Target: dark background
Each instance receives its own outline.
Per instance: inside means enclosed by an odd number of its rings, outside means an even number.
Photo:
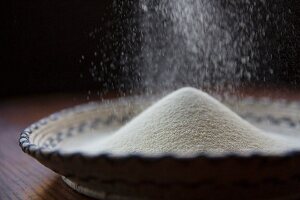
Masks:
[[[5,18],[1,28],[4,35],[2,44],[3,52],[1,56],[0,85],[0,96],[5,97],[54,92],[69,92],[93,90],[114,90],[122,84],[123,77],[133,75],[129,73],[123,74],[119,67],[125,63],[115,63],[114,69],[107,67],[104,71],[99,72],[103,78],[113,83],[107,86],[91,75],[90,63],[79,59],[84,55],[93,55],[97,43],[101,50],[99,54],[105,53],[107,58],[115,58],[106,60],[105,64],[109,66],[129,44],[138,50],[139,42],[122,42],[122,46],[108,47],[112,41],[121,41],[124,36],[129,35],[129,26],[136,26],[135,22],[127,19],[133,18],[136,13],[134,11],[138,1],[84,0],[31,0],[25,1],[13,0],[8,2],[2,8]],[[269,39],[261,50],[261,56],[268,56],[272,54],[270,61],[261,67],[258,79],[248,82],[248,86],[260,85],[276,87],[300,88],[300,75],[298,50],[299,44],[299,1],[295,0],[286,1],[279,0],[266,3],[274,13],[278,12],[278,16],[282,16],[282,13],[287,13],[283,20],[275,26],[270,25],[266,34]],[[265,72],[269,65],[273,65],[274,75]],[[100,27],[101,29],[94,38],[91,32]],[[284,27],[285,32],[278,33]],[[99,55],[98,60],[105,58]],[[117,10],[114,3],[119,5]],[[271,9],[274,4],[278,5]],[[125,87],[123,90],[129,89]]]

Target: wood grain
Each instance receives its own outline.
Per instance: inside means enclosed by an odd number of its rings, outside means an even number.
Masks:
[[[60,95],[56,96],[35,97],[18,99],[7,100],[0,103],[0,165],[0,200],[13,199],[20,199],[47,200],[64,199],[68,200],[79,199],[91,199],[74,191],[64,184],[59,175],[56,174],[26,154],[22,152],[18,144],[19,133],[27,126],[41,118],[61,109],[81,103],[85,102],[86,100],[72,96]]]
[[[48,96],[21,98],[7,100],[0,102],[0,182],[0,200],[13,199],[32,199],[41,200],[64,199],[68,200],[77,199],[91,199],[75,192],[64,184],[59,175],[56,174],[49,169],[45,167],[29,156],[22,152],[18,144],[19,133],[27,126],[41,118],[61,109],[79,104],[87,101],[84,95],[52,95]],[[272,96],[278,98],[286,98],[290,100],[300,100],[300,91],[285,92],[272,90],[256,90],[246,90],[242,92],[243,97],[249,94],[256,96]]]

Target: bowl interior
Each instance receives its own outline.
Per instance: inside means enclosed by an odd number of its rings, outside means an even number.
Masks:
[[[113,133],[139,113],[152,104],[154,100],[144,99],[146,98],[132,99],[128,98],[104,103],[95,103],[84,105],[66,110],[56,114],[58,116],[56,120],[48,120],[47,124],[39,128],[39,130],[30,135],[31,142],[41,148],[53,151],[59,150],[60,152],[69,154],[78,152],[91,155],[97,154],[97,143],[96,141]],[[262,100],[245,99],[241,101],[235,101],[231,99],[224,103],[252,124],[265,131],[272,132],[276,134],[283,134],[289,137],[300,137],[300,116],[297,112],[296,108],[300,108],[299,104],[274,102]]]

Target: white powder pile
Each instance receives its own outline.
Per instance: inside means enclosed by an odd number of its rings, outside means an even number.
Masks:
[[[109,152],[119,154],[133,153],[156,154],[162,153],[191,154],[202,152],[210,152],[214,153],[229,152],[238,152],[261,151],[267,153],[273,153],[294,148],[299,147],[299,144],[286,137],[264,132],[251,125],[218,101],[202,91],[192,88],[182,88],[168,95],[147,109],[115,133],[100,141],[97,145],[98,150],[102,152]]]

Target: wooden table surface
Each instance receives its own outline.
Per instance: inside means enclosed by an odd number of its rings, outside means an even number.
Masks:
[[[45,167],[29,156],[22,152],[18,144],[19,133],[27,126],[41,118],[61,109],[83,103],[88,101],[82,94],[79,99],[78,95],[49,95],[47,96],[39,96],[22,98],[18,98],[0,101],[0,200],[11,199],[36,199],[40,200],[59,199],[64,199],[68,200],[75,199],[91,199],[75,192],[63,183],[59,175],[56,174],[49,169]],[[283,92],[279,91],[276,92],[268,90],[248,90],[244,93],[247,97],[247,94],[258,96],[271,96],[275,98],[287,98],[291,100],[300,100],[300,91]]]

